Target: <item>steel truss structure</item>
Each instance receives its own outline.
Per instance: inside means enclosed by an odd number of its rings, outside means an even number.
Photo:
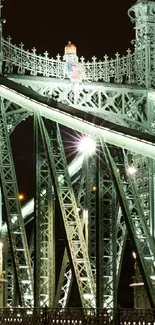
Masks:
[[[6,41],[2,36],[2,18],[0,22],[0,72],[5,77],[0,76],[0,178],[4,208],[0,210],[0,216],[7,223],[2,228],[1,238],[5,244],[4,257],[4,268],[6,272],[7,283],[4,290],[5,306],[46,307],[57,308],[61,311],[72,304],[70,297],[75,282],[77,287],[79,300],[83,310],[83,315],[100,317],[95,308],[105,310],[109,308],[111,320],[115,317],[114,311],[117,307],[117,294],[126,240],[128,234],[132,243],[151,307],[155,307],[155,163],[155,70],[154,66],[155,56],[155,2],[139,0],[129,10],[129,16],[135,24],[135,46],[133,51],[128,50],[126,56],[121,56],[117,53],[115,59],[110,59],[105,55],[103,62],[93,57],[92,62],[85,62],[83,58],[78,58],[74,44],[66,46],[63,59],[59,56],[55,59],[50,59],[47,52],[42,56],[37,56],[35,48],[32,52],[25,51],[22,43],[19,47],[13,45],[9,37]],[[35,171],[34,199],[21,209],[18,198],[18,188],[10,138],[11,134],[19,123],[31,116],[34,120],[34,141]],[[60,125],[66,125],[72,134],[74,130],[93,137],[96,142],[96,152],[91,155],[85,152],[68,164]],[[63,254],[57,256],[56,243],[56,217],[61,219],[64,239]],[[73,74],[68,73],[68,64],[76,65],[81,77],[75,80]],[[34,219],[34,230],[30,244],[25,224],[32,222]],[[57,264],[58,258],[61,258],[59,272]],[[91,308],[91,313],[85,312],[86,308]],[[135,172],[131,175],[129,171],[130,167]]]

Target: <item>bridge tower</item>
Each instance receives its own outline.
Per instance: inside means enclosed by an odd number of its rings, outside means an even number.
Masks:
[[[6,306],[44,306],[65,308],[70,305],[70,296],[73,282],[76,281],[82,308],[117,308],[117,293],[127,236],[130,237],[151,307],[155,307],[155,249],[154,238],[155,234],[154,205],[155,200],[154,131],[155,126],[154,105],[155,92],[154,94],[155,22],[155,1],[140,0],[129,9],[129,16],[134,23],[136,33],[133,52],[128,49],[125,57],[117,53],[110,61],[106,54],[102,62],[93,57],[91,62],[85,62],[84,58],[78,58],[76,46],[70,43],[66,46],[63,57],[50,58],[47,52],[43,55],[37,55],[35,47],[30,51],[25,51],[23,43],[18,46],[13,45],[10,38],[1,40],[2,67],[5,77],[0,77],[0,175],[5,217],[7,224],[4,241],[7,248],[5,262],[8,282],[5,291]],[[10,138],[12,133],[21,122],[29,118],[33,118],[35,167],[34,172],[34,198],[22,208],[18,199],[18,185]],[[70,133],[79,132],[88,139],[92,136],[96,142],[96,153],[81,152],[69,164],[66,156],[62,130],[62,126],[68,127]],[[65,245],[57,281],[57,253],[56,248],[57,218],[61,218]],[[28,227],[31,232],[27,232],[27,224],[33,220],[34,227]]]

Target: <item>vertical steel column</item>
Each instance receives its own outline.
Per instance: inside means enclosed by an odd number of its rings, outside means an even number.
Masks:
[[[10,141],[7,128],[7,123],[6,119],[5,106],[3,99],[1,97],[0,104],[0,172],[2,183],[2,187],[6,209],[7,215],[8,230],[9,234],[10,242],[15,268],[15,272],[17,280],[18,289],[19,297],[19,304],[26,306],[33,306],[33,278],[27,241],[23,218],[22,219],[21,208],[20,203],[18,199],[18,189],[15,171],[12,153]]]
[[[110,171],[104,156],[104,147],[102,153],[102,148],[98,148],[97,169],[98,182],[97,183],[97,213],[96,217],[97,219],[97,298],[98,302],[97,306],[100,308],[116,308],[117,304],[117,297],[116,274],[116,254],[117,250],[116,225],[116,196]]]
[[[36,113],[34,116],[35,143],[36,163],[35,196],[35,238],[34,249],[35,253],[34,268],[35,266],[34,272],[35,276],[34,281],[35,286],[34,287],[35,307],[46,306],[53,307],[55,291],[55,231],[54,208],[54,198],[52,184],[48,164],[47,157],[39,129],[38,124],[38,118]]]
[[[94,278],[95,284],[96,286],[96,253],[97,255],[96,248],[96,242],[98,234],[96,233],[97,215],[96,207],[97,191],[97,176],[96,178],[97,163],[96,154],[95,156],[87,158],[86,182],[85,186],[86,188],[85,203],[87,211],[87,216],[88,222],[87,220],[88,234],[88,251],[90,259],[92,271]]]
[[[148,203],[147,201],[149,216],[150,230],[153,237],[154,239],[155,237],[155,161],[152,159],[148,159],[146,162],[146,167],[148,171],[148,187],[149,185],[148,192]],[[149,94],[148,96],[147,107],[148,117],[148,121],[150,128],[149,132],[152,134],[155,134],[155,101],[150,99]]]
[[[19,304],[17,288],[17,283],[15,275],[15,269],[13,261],[12,251],[10,247],[8,235],[7,226],[6,226],[4,231],[2,235],[3,242],[4,246],[4,269],[6,273],[5,274],[7,281],[4,292],[4,307],[8,307],[17,306],[17,304]]]

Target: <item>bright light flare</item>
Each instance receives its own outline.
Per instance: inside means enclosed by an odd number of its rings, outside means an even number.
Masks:
[[[136,173],[137,170],[134,165],[130,165],[132,166],[129,166],[127,170],[128,172],[128,174],[132,175]]]
[[[93,155],[95,153],[96,149],[96,143],[94,139],[88,136],[83,136],[78,142],[77,148],[78,146],[78,150],[80,153],[84,153],[88,155]]]

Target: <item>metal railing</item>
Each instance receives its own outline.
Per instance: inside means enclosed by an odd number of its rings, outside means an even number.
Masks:
[[[44,308],[6,308],[0,309],[0,325],[14,325],[18,324],[27,325],[37,325],[41,324],[46,325],[155,325],[155,309],[118,309],[114,310],[110,309],[85,309],[79,308],[55,309],[46,307]]]
[[[5,66],[5,72],[9,74],[11,73],[26,74],[34,76],[41,75],[39,76],[51,77],[55,78],[62,79],[66,78],[66,63],[63,56],[62,58],[58,53],[56,59],[50,58],[47,51],[42,55],[38,55],[36,49],[34,48],[30,51],[24,49],[24,44],[22,43],[18,46],[12,44],[10,36],[5,40],[4,38],[2,41],[3,55],[3,62]],[[114,59],[109,59],[107,55],[104,56],[102,61],[98,61],[96,57],[94,56],[91,61],[85,62],[84,57],[79,58],[79,64],[84,72],[84,79],[90,81],[97,81],[122,83],[125,82],[129,84],[134,84],[136,81],[135,70],[136,54],[132,53],[129,48],[126,55],[121,57],[119,53],[116,53]]]

